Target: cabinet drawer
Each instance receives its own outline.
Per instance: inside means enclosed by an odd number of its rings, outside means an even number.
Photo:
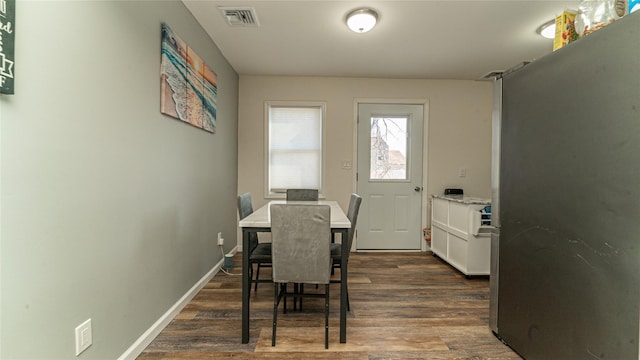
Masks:
[[[455,202],[451,202],[449,209],[449,227],[454,230],[466,236],[468,232],[469,224],[469,207],[468,205]]]
[[[434,199],[432,203],[432,221],[440,223],[448,227],[449,217],[448,213],[449,211],[449,201],[445,200],[438,199]]]
[[[450,233],[448,238],[449,242],[449,250],[448,254],[449,262],[453,265],[458,268],[462,271],[466,271],[467,265],[468,244],[467,240],[463,239]]]
[[[447,233],[442,229],[436,226],[432,227],[432,237],[431,248],[433,252],[441,257],[446,258],[447,256]]]

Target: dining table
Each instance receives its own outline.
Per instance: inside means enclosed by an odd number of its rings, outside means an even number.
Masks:
[[[285,204],[289,203],[326,205],[330,205],[330,225],[333,238],[335,234],[341,234],[341,250],[343,255],[349,253],[347,237],[351,224],[349,219],[336,201],[323,200],[313,201],[302,201],[272,200],[249,215],[239,221],[239,225],[242,230],[242,248],[245,252],[249,247],[249,233],[271,232],[270,208],[272,204]],[[249,258],[249,254],[243,254],[242,259],[242,343],[249,343],[250,311],[250,297]],[[340,266],[341,289],[340,294],[340,343],[346,343],[347,296],[347,256],[342,256]]]

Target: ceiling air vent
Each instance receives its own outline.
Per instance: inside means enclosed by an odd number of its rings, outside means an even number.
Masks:
[[[230,26],[237,27],[258,27],[259,25],[257,17],[253,8],[249,7],[219,7],[220,10]]]

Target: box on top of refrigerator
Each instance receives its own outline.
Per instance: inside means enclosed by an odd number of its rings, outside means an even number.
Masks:
[[[555,18],[555,24],[556,24],[554,41],[553,46],[553,51],[554,51],[578,39],[578,35],[575,28],[575,19],[577,15],[577,12],[570,10],[564,10],[563,13]]]

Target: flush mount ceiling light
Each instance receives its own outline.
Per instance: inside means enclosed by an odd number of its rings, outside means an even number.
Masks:
[[[537,33],[546,38],[550,39],[554,39],[555,35],[555,19],[553,19],[541,25],[536,31]]]
[[[366,8],[361,8],[353,11],[348,14],[346,20],[347,26],[353,31],[357,33],[364,33],[370,31],[376,24],[378,17],[378,13],[372,9]]]

